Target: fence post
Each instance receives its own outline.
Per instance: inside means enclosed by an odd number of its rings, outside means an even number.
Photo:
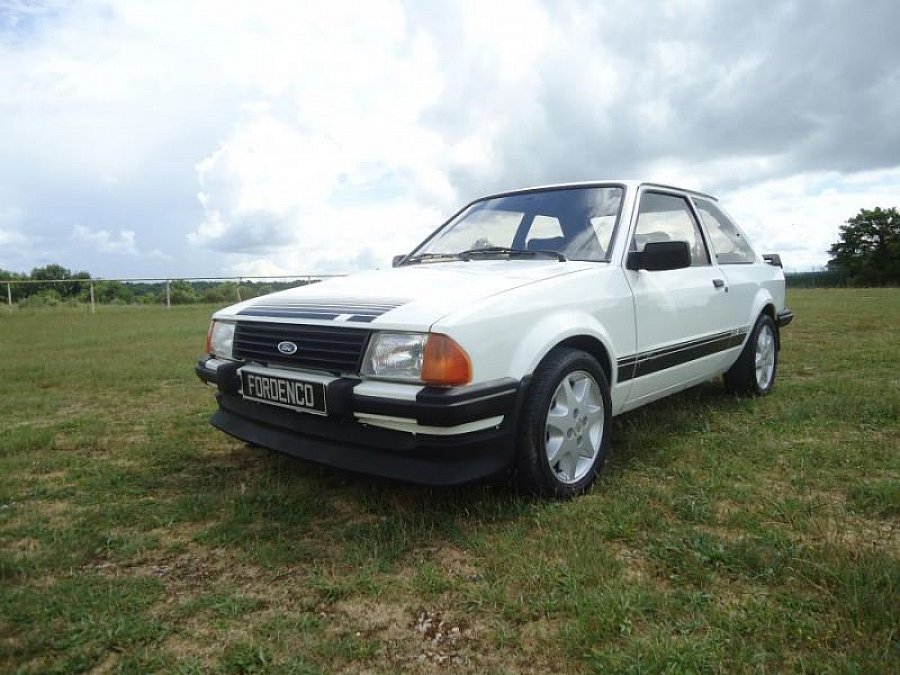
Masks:
[[[166,305],[169,310],[171,308],[170,287],[170,280],[166,279]]]
[[[95,312],[95,299],[94,286],[93,281],[90,284],[90,313],[93,315]]]
[[[13,310],[12,298],[11,289],[11,283],[7,282],[7,295],[9,311],[12,312]]]
[[[236,293],[237,301],[240,302],[242,301],[240,290],[240,285],[242,281],[242,277],[238,277],[238,282],[236,286]]]

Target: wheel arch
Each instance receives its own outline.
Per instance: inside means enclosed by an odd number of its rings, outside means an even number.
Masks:
[[[754,299],[752,313],[749,319],[749,327],[748,338],[760,316],[764,314],[769,316],[775,324],[776,349],[780,350],[780,336],[777,324],[776,303],[772,295],[764,288],[760,288],[757,293]]]
[[[567,348],[578,349],[587,353],[594,357],[599,363],[607,379],[607,384],[611,386],[612,382],[612,363],[607,350],[603,343],[596,337],[586,334],[582,334],[569,337],[556,344],[551,350],[559,348]]]
[[[774,329],[776,346],[776,350],[780,351],[781,347],[780,338],[780,331],[778,325],[776,311],[773,301],[769,300],[763,307],[759,315],[766,314],[772,319],[774,325]]]

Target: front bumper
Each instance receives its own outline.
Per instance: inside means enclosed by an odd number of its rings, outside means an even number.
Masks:
[[[507,379],[481,384],[445,389],[423,386],[412,400],[360,394],[360,379],[346,377],[334,379],[326,386],[329,416],[323,417],[246,400],[241,396],[238,369],[244,364],[201,358],[195,371],[202,381],[216,385],[219,409],[211,418],[212,425],[239,439],[289,455],[338,468],[430,485],[450,485],[470,482],[503,472],[511,466],[515,455],[515,432],[526,382]]]

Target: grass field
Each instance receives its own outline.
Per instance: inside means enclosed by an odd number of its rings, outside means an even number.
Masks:
[[[591,494],[566,503],[534,502],[501,485],[427,489],[326,470],[230,440],[207,425],[214,397],[191,372],[204,339],[210,308],[101,308],[95,317],[72,308],[0,314],[0,672],[399,672],[879,672],[900,671],[900,290],[790,290],[789,303],[798,316],[785,333],[779,382],[769,398],[738,401],[714,382],[616,419],[611,460]]]

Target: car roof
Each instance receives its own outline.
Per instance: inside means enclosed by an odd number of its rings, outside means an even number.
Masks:
[[[717,198],[709,194],[694,190],[661,183],[652,182],[629,179],[625,180],[604,180],[573,182],[549,184],[502,191],[479,198],[475,201],[486,199],[523,194],[538,191],[584,187],[621,186],[631,189],[642,187],[658,188],[677,191],[717,201]]]

